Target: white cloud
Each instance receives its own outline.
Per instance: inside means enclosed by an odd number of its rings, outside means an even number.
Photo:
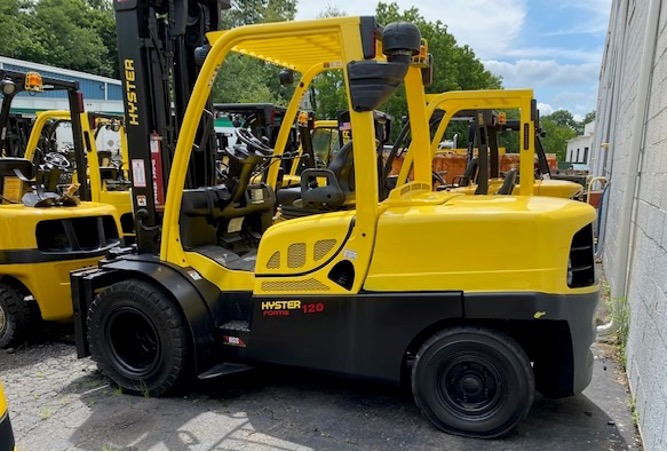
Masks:
[[[599,70],[599,64],[595,63],[571,64],[561,64],[554,60],[518,60],[514,62],[509,62],[493,60],[483,61],[485,68],[497,75],[503,77],[504,86],[509,88],[518,87],[534,86],[538,84],[545,87],[587,85],[591,85],[592,80],[596,80]]]
[[[541,116],[549,115],[550,114],[554,112],[555,110],[550,104],[538,102],[537,104],[537,108],[539,111]]]
[[[484,58],[497,57],[501,54],[505,54],[509,49],[513,48],[522,31],[527,13],[526,2],[522,0],[499,0],[492,2],[485,0],[449,0],[431,2],[438,5],[436,10],[441,19],[448,27],[449,32],[453,34],[459,43],[469,45],[479,57]],[[429,19],[432,15],[426,15]]]
[[[439,20],[448,26],[448,30],[455,38],[460,45],[469,45],[480,58],[495,57],[513,47],[522,30],[526,15],[526,0],[497,0],[493,2],[486,0],[395,0],[401,11],[415,6],[429,22]],[[354,2],[347,0],[327,0],[323,2],[308,0],[301,0],[298,5],[297,19],[314,18],[329,6],[334,7],[350,15],[374,15],[377,0],[358,0]]]

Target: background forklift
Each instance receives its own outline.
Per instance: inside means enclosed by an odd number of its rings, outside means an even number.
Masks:
[[[65,158],[47,155],[42,165],[34,165],[30,160],[14,157],[0,158],[0,303],[0,348],[18,343],[36,320],[66,320],[72,316],[69,276],[71,270],[92,266],[113,247],[120,245],[119,233],[120,225],[114,206],[81,201],[75,196],[76,186],[67,188],[59,187],[60,176],[69,164]],[[42,77],[36,73],[22,73],[0,70],[0,88],[4,94],[0,116],[0,125],[6,126],[13,97],[20,91],[38,92],[65,89],[73,113],[82,110],[82,98],[75,83]],[[72,114],[75,151],[83,157],[83,142],[79,114]],[[85,183],[78,187],[80,193],[88,194],[88,187]],[[86,181],[85,164],[79,174],[79,180]],[[0,140],[0,145],[5,146],[6,142]]]
[[[131,184],[129,178],[126,134],[123,116],[109,113],[79,111],[73,114],[78,115],[84,144],[83,150],[73,145],[65,149],[57,145],[56,134],[59,127],[66,123],[73,128],[72,112],[65,110],[49,110],[38,113],[30,133],[25,150],[24,158],[38,165],[57,161],[59,169],[63,172],[60,182],[62,186],[75,182],[79,183],[78,161],[85,163],[87,194],[79,193],[80,198],[84,200],[113,205],[117,210],[121,222],[123,238],[126,245],[134,243],[134,224],[132,206],[129,190]],[[120,147],[111,151],[98,151],[97,136],[105,128],[113,128],[118,134]]]
[[[440,181],[441,189],[453,190],[466,194],[496,194],[507,180],[507,184],[502,193],[509,189],[512,194],[520,194],[520,187],[510,180],[523,172],[533,179],[533,195],[575,199],[582,193],[582,187],[574,182],[550,180],[550,172],[546,155],[539,139],[538,113],[532,90],[479,90],[475,91],[456,91],[426,96],[429,101],[427,109],[433,133],[431,144],[432,155],[436,154],[439,144],[443,139],[447,127],[454,119],[471,118],[467,134],[468,138],[467,167],[463,173],[457,175],[456,187],[444,180]],[[520,130],[520,122],[516,120],[500,120],[497,111],[515,110],[527,112],[535,121],[535,128],[532,132],[530,141],[522,143],[520,138],[519,163],[515,170],[509,169],[510,176],[501,174],[501,162],[499,150],[499,134],[503,131],[511,131],[523,132],[525,141],[530,133]],[[398,175],[399,184],[409,180],[412,166],[412,145],[410,141]],[[474,148],[478,149],[478,154],[474,157]],[[390,165],[399,166],[390,160]],[[390,155],[396,159],[395,152]]]
[[[6,399],[3,390],[1,382],[0,385],[0,450],[7,451],[11,451],[15,450],[15,441]]]
[[[418,29],[407,22],[380,27],[373,17],[341,17],[309,21],[251,25],[209,34],[199,41],[188,33],[217,28],[221,3],[208,0],[189,10],[190,2],[139,2],[116,1],[120,60],[125,70],[126,104],[130,160],[144,161],[143,173],[133,172],[133,198],[138,226],[137,251],[112,254],[98,268],[72,273],[76,341],[79,356],[92,355],[102,372],[127,391],[155,395],[165,394],[193,374],[206,379],[263,364],[291,365],[384,382],[410,384],[419,409],[436,427],[451,433],[481,437],[498,437],[510,431],[527,415],[534,396],[534,385],[547,395],[564,396],[581,392],[591,380],[592,315],[598,299],[591,239],[592,207],[577,202],[531,196],[534,172],[520,179],[520,196],[474,196],[432,191],[431,156],[422,74],[429,60]],[[239,129],[239,144],[229,151],[231,176],[225,185],[215,185],[215,144],[209,92],[216,72],[230,51],[261,58],[303,74],[294,95],[300,97],[315,75],[325,70],[343,70],[353,139],[347,144],[357,174],[354,190],[356,209],[339,210],[333,200],[345,195],[335,170],[313,168],[302,171],[302,198],[329,211],[271,225],[278,165],[270,165],[265,182],[251,182],[250,174],[266,160],[278,158],[268,145]],[[373,112],[404,82],[410,119],[415,180],[397,185],[382,202],[379,196],[379,165]],[[162,102],[173,92],[150,83],[161,47],[183,49],[183,45],[200,45],[183,54],[169,53],[166,65],[190,72],[175,83],[175,115]],[[154,120],[179,126],[157,140],[168,150],[156,166],[147,151],[158,128]],[[278,153],[284,148],[298,107],[291,102],[275,142]],[[521,112],[523,152],[528,152],[535,128],[529,111]],[[152,192],[166,184],[142,184],[158,169],[169,175],[166,195]],[[449,247],[459,259],[443,259],[440,237],[457,237]],[[500,243],[494,237],[500,226],[515,232]],[[201,67],[186,63],[205,52]]]

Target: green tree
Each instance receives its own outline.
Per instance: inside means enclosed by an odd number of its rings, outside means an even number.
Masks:
[[[3,37],[0,43],[0,54],[20,59],[107,76],[117,75],[116,44],[113,11],[109,0],[1,0],[0,5],[0,33]]]
[[[580,135],[584,134],[584,130],[586,125],[594,121],[596,117],[596,112],[597,111],[593,110],[589,112],[588,112],[581,121],[576,123],[576,132]]]
[[[257,23],[276,22],[280,22],[295,19],[297,0],[233,0],[229,10],[223,11],[222,18],[223,28],[228,29],[238,26]]]
[[[541,128],[545,132],[545,136],[542,140],[543,147],[547,153],[556,153],[558,161],[565,161],[567,141],[575,137],[577,134],[573,127],[563,125],[562,123],[555,121],[551,116],[553,115],[549,115],[542,118],[540,122]]]
[[[578,125],[577,121],[574,120],[573,115],[569,111],[561,109],[543,117],[543,119],[549,120],[558,125],[562,127],[570,128],[574,130],[576,129]]]
[[[265,102],[281,104],[285,104],[292,94],[294,88],[281,86],[279,80],[279,67],[246,56],[236,55],[230,55],[225,61],[217,77],[213,90],[213,97],[215,102]],[[231,28],[247,24],[286,21],[295,19],[297,0],[234,0],[232,4],[232,9],[222,12],[222,20],[223,28]]]
[[[267,82],[273,71],[261,62],[246,56],[231,54],[225,61],[213,87],[213,96],[214,102],[233,103],[239,102],[244,103],[258,103],[262,102],[277,103],[285,103],[278,94],[270,89]]]
[[[581,122],[582,125],[585,125],[592,122],[596,119],[596,112],[594,109],[586,114]]]
[[[28,0],[4,0],[0,2],[0,37],[0,55],[21,59],[25,58],[24,52],[27,47],[39,47],[42,45],[36,40],[37,35],[34,30],[29,27],[31,14],[34,12],[34,6],[32,2]]]

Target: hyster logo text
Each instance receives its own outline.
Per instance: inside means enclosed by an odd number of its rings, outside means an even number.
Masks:
[[[301,309],[301,300],[291,300],[289,301],[266,301],[261,303],[261,308],[264,312],[264,310],[272,310]]]
[[[125,86],[127,105],[127,111],[129,125],[139,125],[139,116],[137,104],[138,99],[136,89],[136,76],[134,64],[134,60],[129,59],[124,60],[125,77],[126,81]]]

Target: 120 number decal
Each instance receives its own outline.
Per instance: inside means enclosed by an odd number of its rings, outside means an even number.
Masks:
[[[309,314],[320,313],[324,311],[325,307],[323,303],[309,303],[304,305],[303,304],[302,309],[305,314]]]

